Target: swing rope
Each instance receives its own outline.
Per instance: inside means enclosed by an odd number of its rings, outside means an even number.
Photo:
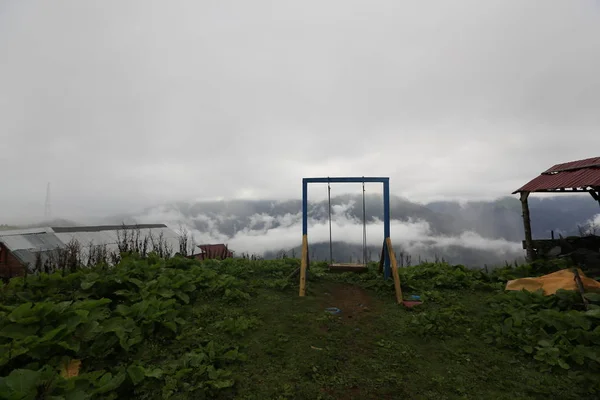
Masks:
[[[363,208],[363,263],[366,267],[367,263],[367,245],[366,224],[366,209],[365,192],[365,188],[364,175],[363,177],[362,188],[363,194],[362,192]]]
[[[331,188],[329,180],[329,176],[328,178],[328,209],[329,231],[329,245],[330,259],[330,263],[333,264],[333,257],[332,238],[332,228],[331,207]]]
[[[367,246],[366,213],[366,191],[365,187],[364,176],[363,175],[362,188],[362,214],[363,230],[362,257],[363,265],[367,266]],[[330,264],[333,264],[333,256],[332,233],[332,217],[331,194],[331,187],[328,176],[328,212],[329,234],[329,252]]]

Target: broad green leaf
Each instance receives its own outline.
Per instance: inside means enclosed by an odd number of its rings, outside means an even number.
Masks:
[[[532,354],[534,350],[532,346],[523,346],[522,348],[526,353],[531,354]]]
[[[51,303],[45,303],[49,306],[46,308],[45,306],[43,310],[40,308],[34,308],[39,314],[40,315],[44,315],[45,317],[48,313],[53,312],[51,313],[61,314],[70,308],[73,302],[74,301],[63,301],[55,304]]]
[[[139,366],[132,365],[127,368],[127,371],[134,385],[136,385],[143,381],[146,375],[143,367]]]
[[[600,309],[591,309],[585,312],[585,314],[586,316],[596,318],[600,318]]]
[[[587,300],[594,302],[600,302],[600,293],[587,293],[584,295]]]
[[[230,376],[231,374],[230,372],[222,369],[217,369],[211,366],[209,366],[207,370],[208,370],[208,375],[209,379],[214,380],[216,380]]]
[[[39,320],[39,317],[33,315],[32,310],[33,303],[29,302],[20,305],[14,309],[12,311],[8,316],[9,321],[18,323],[22,324],[26,324],[40,321]]]
[[[67,325],[63,324],[48,332],[42,337],[40,341],[43,342],[49,341],[53,339],[61,332],[66,329]]]
[[[225,380],[209,381],[208,383],[212,386],[217,389],[222,389],[226,388],[231,387],[235,384],[234,380],[230,380]]]
[[[38,383],[40,375],[40,371],[35,371],[23,369],[15,369],[4,380],[4,384],[20,396],[15,398],[34,398],[36,394],[36,387]]]
[[[141,280],[134,278],[129,278],[129,281],[133,283],[140,288],[144,287],[145,285]]]
[[[65,395],[65,400],[86,400],[92,397],[84,391],[84,390],[79,389],[75,389],[77,390],[71,391]]]
[[[87,319],[90,314],[90,311],[82,309],[77,309],[73,312],[83,320]]]
[[[178,291],[175,293],[178,298],[182,300],[185,304],[189,304],[189,296],[185,293],[181,291]]]
[[[82,317],[78,315],[72,315],[71,317],[67,319],[66,324],[68,329],[71,331],[75,330],[76,327],[82,323]]]
[[[73,304],[73,308],[76,309],[89,310],[106,305],[112,302],[113,301],[107,298],[100,298],[102,299],[92,300],[87,300],[79,302]]]
[[[129,309],[128,313],[123,315],[127,315],[132,314],[131,316],[133,316],[137,318],[143,317],[146,312],[150,307],[150,301],[146,300],[143,300],[132,305]]]
[[[114,376],[109,372],[102,376],[99,382],[98,388],[95,391],[96,394],[100,394],[109,392],[114,390],[118,388],[125,380],[127,376],[124,371],[120,371],[117,375]]]
[[[570,369],[570,366],[562,359],[558,359],[558,364],[561,368],[566,369]]]
[[[32,325],[10,324],[0,329],[0,337],[4,337],[14,339],[23,339],[29,336],[35,335],[40,326]]]
[[[187,368],[182,368],[178,370],[177,370],[174,376],[175,379],[178,380],[182,379],[184,377],[189,373],[195,372],[196,374],[200,375],[200,373],[197,369]],[[202,373],[204,372],[203,370]]]
[[[115,309],[115,313],[121,315],[121,316],[125,316],[129,315],[130,311],[130,309],[127,305],[121,304],[119,304]]]
[[[12,349],[10,345],[5,345],[0,347],[1,352],[0,353],[0,366],[6,365],[10,359],[13,359],[23,354],[26,354],[30,352],[30,348],[28,346],[24,346],[22,343],[16,347],[12,347]],[[32,338],[37,339],[36,336]]]
[[[214,359],[215,355],[215,346],[213,341],[210,341],[206,346],[206,350],[211,360]]]
[[[175,294],[172,290],[165,288],[161,288],[157,290],[157,294],[163,297],[167,298],[171,298]]]
[[[81,344],[79,341],[75,340],[69,340],[67,341],[61,341],[57,343],[60,346],[66,349],[71,350],[77,353],[80,349]]]
[[[159,368],[154,368],[156,369],[146,369],[145,372],[145,376],[159,379],[163,376],[163,370]]]
[[[133,330],[136,327],[135,322],[130,318],[114,317],[105,321],[102,325],[104,332],[129,331]]]
[[[177,326],[174,322],[170,321],[162,321],[162,324],[169,329],[175,333],[177,333]]]
[[[91,340],[98,335],[101,331],[100,324],[96,321],[91,321],[87,323],[78,327],[76,334],[83,342]]]
[[[91,288],[96,282],[97,281],[89,280],[87,281],[82,281],[80,287],[83,290],[87,290]]]

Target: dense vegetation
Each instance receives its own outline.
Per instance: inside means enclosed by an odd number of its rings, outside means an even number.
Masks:
[[[92,398],[189,399],[216,398],[264,399],[409,398],[417,399],[486,398],[597,398],[600,388],[600,306],[592,304],[590,310],[582,310],[579,294],[563,291],[552,297],[535,293],[502,291],[507,278],[544,274],[562,267],[558,264],[538,264],[504,268],[488,273],[442,263],[430,263],[399,269],[405,295],[419,294],[425,303],[409,311],[393,302],[393,282],[384,280],[373,269],[363,274],[330,274],[322,263],[312,264],[309,276],[309,297],[298,298],[296,281],[287,276],[298,267],[298,259],[268,260],[235,259],[199,262],[180,257],[166,259],[152,253],[146,257],[127,255],[113,269],[105,266],[15,278],[0,287],[0,399],[83,399]],[[325,307],[340,307],[341,314],[332,315],[324,312]],[[593,304],[600,299],[592,292],[587,296]]]

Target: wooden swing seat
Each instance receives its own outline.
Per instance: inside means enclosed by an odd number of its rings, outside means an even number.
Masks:
[[[329,271],[346,272],[363,272],[367,271],[367,267],[365,264],[345,263],[331,263],[333,264],[329,264]]]

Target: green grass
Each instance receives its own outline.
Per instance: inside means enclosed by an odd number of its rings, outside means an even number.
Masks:
[[[340,316],[330,316],[324,312],[324,305],[336,306],[335,299],[323,294],[331,291],[333,283],[320,282],[311,284],[311,296],[299,299],[294,292],[260,291],[245,309],[262,320],[264,324],[241,341],[246,348],[249,361],[234,368],[238,379],[236,393],[240,399],[393,399],[401,398],[420,399],[493,399],[578,398],[564,373],[541,373],[535,363],[512,351],[499,349],[483,343],[476,327],[468,325],[457,327],[454,337],[442,339],[420,337],[410,330],[410,322],[413,312],[394,304],[393,297],[366,292],[372,297],[370,310],[359,318],[347,318],[343,311]],[[469,293],[464,296],[444,292],[453,304],[462,305],[474,319],[485,314],[484,293]],[[425,304],[420,307],[435,307],[435,304]]]
[[[506,269],[490,275],[446,265],[430,264],[400,269],[405,296],[420,293],[425,303],[411,310],[394,302],[393,285],[372,270],[364,274],[329,274],[321,263],[311,266],[307,297],[298,297],[297,279],[288,280],[286,276],[298,266],[298,260],[250,261],[246,260],[208,261],[201,264],[187,260],[159,260],[153,255],[150,260],[126,260],[113,270],[82,270],[73,274],[18,278],[0,289],[0,345],[14,352],[13,345],[2,341],[3,332],[23,339],[18,346],[30,346],[34,355],[0,359],[0,399],[25,399],[5,390],[18,379],[8,377],[20,368],[35,371],[48,367],[45,377],[30,377],[30,393],[37,392],[37,398],[86,398],[193,399],[450,399],[570,399],[597,398],[598,365],[595,361],[567,370],[546,365],[518,348],[522,343],[501,347],[484,341],[492,326],[502,326],[504,318],[489,308],[488,301],[500,297],[512,299],[501,290],[509,274],[532,273],[532,269]],[[67,337],[36,345],[29,327],[35,315],[23,314],[15,319],[14,308],[26,301],[47,303],[49,308],[81,299],[91,311],[85,330],[86,340],[77,345]],[[118,316],[140,327],[142,341],[122,349],[105,318]],[[64,357],[82,360],[81,376],[73,381],[50,378]],[[60,315],[44,311],[45,330],[63,323]],[[154,311],[132,313],[133,308],[150,303],[169,311],[161,316]],[[115,351],[104,355],[101,343],[113,343]],[[324,311],[328,307],[339,307],[342,314],[332,316]],[[102,297],[113,301],[105,306],[91,303]],[[103,392],[97,388],[110,381],[114,387]],[[120,332],[126,343],[133,333]],[[97,377],[112,371],[112,380]],[[131,370],[142,371],[138,378]]]

